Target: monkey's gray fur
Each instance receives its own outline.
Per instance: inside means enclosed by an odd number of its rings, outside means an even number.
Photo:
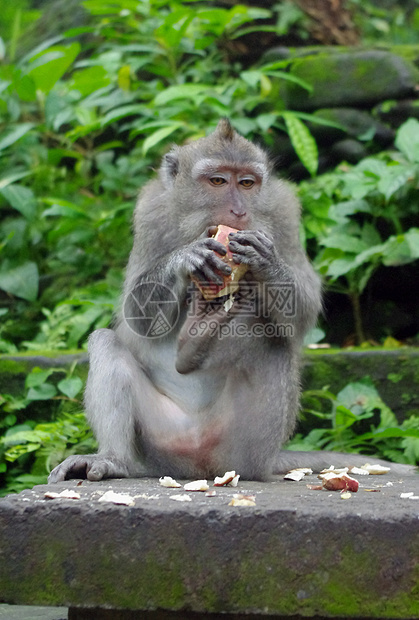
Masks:
[[[279,450],[294,430],[299,404],[300,380],[300,351],[305,333],[315,324],[321,307],[321,284],[299,243],[300,206],[287,185],[272,176],[272,167],[265,152],[236,133],[227,120],[220,121],[214,134],[181,147],[175,147],[164,157],[157,179],[150,181],[140,195],[134,214],[134,242],[127,269],[124,291],[126,316],[136,314],[136,298],[141,304],[153,283],[163,283],[180,302],[180,313],[173,330],[159,338],[145,338],[133,332],[121,309],[115,329],[99,329],[89,339],[90,368],[85,397],[86,412],[99,443],[99,454],[69,457],[51,473],[50,482],[72,477],[102,478],[170,475],[182,478],[203,478],[234,470],[244,479],[266,480],[272,474],[297,466],[330,464],[330,456],[287,452]],[[229,313],[217,304],[205,304],[195,288],[190,297],[191,275],[205,282],[221,283],[220,274],[232,271],[219,257],[227,251],[207,233],[211,227],[221,224],[240,230],[229,239],[236,261],[248,264],[249,270],[240,288],[255,291],[258,316],[246,313],[239,294]],[[284,333],[237,336],[234,329],[240,325],[250,332],[255,325],[286,326]],[[269,291],[279,293],[287,289],[293,292],[294,312],[290,317],[287,304],[273,303]],[[194,320],[188,302],[192,298],[204,312],[199,318],[200,338],[193,337]],[[167,310],[166,320],[176,322],[175,305],[172,314]]]

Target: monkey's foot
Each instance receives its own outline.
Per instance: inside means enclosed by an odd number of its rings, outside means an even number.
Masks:
[[[71,456],[66,459],[59,465],[52,470],[48,479],[49,484],[73,478],[81,478],[93,481],[98,481],[107,478],[125,478],[134,475],[132,469],[126,464],[112,456],[99,455],[77,455]]]

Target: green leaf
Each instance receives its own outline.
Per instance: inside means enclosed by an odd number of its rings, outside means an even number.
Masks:
[[[144,155],[153,147],[173,133],[178,129],[184,125],[182,122],[177,122],[172,125],[168,127],[164,127],[156,131],[144,140],[142,151]]]
[[[81,390],[83,386],[82,380],[78,377],[67,378],[62,380],[58,383],[58,387],[61,392],[69,398],[75,398]]]
[[[402,125],[398,130],[395,142],[396,147],[406,156],[408,160],[414,163],[419,163],[419,120],[411,118]]]
[[[213,90],[212,86],[205,84],[183,84],[181,85],[174,85],[160,92],[154,99],[154,104],[158,106],[164,105],[177,99],[190,99],[195,100],[197,96],[209,90]]]
[[[277,116],[276,114],[267,113],[265,114],[261,114],[257,116],[256,121],[257,125],[259,126],[261,130],[265,132],[268,131],[271,126],[276,122]]]
[[[38,293],[39,274],[37,264],[31,261],[28,261],[17,267],[4,271],[0,271],[0,289],[19,297],[29,301],[35,301],[37,297]]]
[[[8,187],[0,188],[0,192],[8,203],[15,209],[21,213],[27,220],[33,220],[36,215],[37,207],[33,191],[23,186],[10,184]]]
[[[19,125],[13,126],[4,132],[0,137],[0,150],[3,150],[8,147],[15,143],[30,131],[35,125],[32,123],[20,123]]]
[[[27,395],[27,399],[31,401],[48,400],[56,396],[57,391],[54,385],[48,383],[44,383],[40,385],[29,389]]]
[[[334,279],[335,279],[352,271],[358,266],[356,262],[350,259],[341,258],[332,261],[327,268],[326,274]]]
[[[57,371],[57,369],[51,368],[43,370],[38,367],[32,369],[31,373],[27,375],[25,382],[25,387],[28,389],[32,387],[37,387],[45,383],[49,377]]]
[[[16,181],[21,179],[32,174],[29,172],[20,172],[18,173],[10,174],[9,176],[1,178],[0,181],[0,190],[8,186]]]
[[[113,109],[104,116],[101,120],[101,126],[104,127],[122,118],[129,116],[142,116],[144,113],[144,106],[140,104],[131,104],[118,107]]]
[[[367,244],[360,239],[356,237],[352,237],[348,235],[342,234],[332,234],[320,240],[320,244],[326,247],[337,248],[345,252],[357,254],[369,248],[368,247]]]
[[[34,80],[36,87],[44,93],[48,93],[59,79],[63,76],[73,63],[80,52],[81,47],[78,42],[74,42],[67,46],[62,45],[49,48],[34,58],[29,68],[28,75]]]
[[[388,201],[400,188],[405,187],[409,180],[415,180],[415,171],[413,167],[409,167],[398,165],[396,166],[388,166],[387,175],[380,178],[377,188],[385,197]]]
[[[336,427],[341,427],[348,428],[354,424],[358,419],[358,418],[351,410],[346,407],[342,405],[337,405],[334,418],[334,423]]]
[[[410,254],[413,260],[418,259],[419,257],[419,229],[415,228],[412,228],[405,233],[405,240],[408,245],[410,250]]]
[[[315,176],[318,166],[318,151],[316,142],[303,122],[298,119],[295,115],[289,112],[284,112],[282,115],[285,121],[290,139],[295,150],[300,160],[313,177]]]
[[[69,88],[79,91],[82,96],[86,96],[110,84],[110,79],[105,69],[101,66],[93,66],[73,72],[72,78],[68,83]]]

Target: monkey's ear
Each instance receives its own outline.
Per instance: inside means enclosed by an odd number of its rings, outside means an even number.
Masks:
[[[223,140],[232,141],[235,133],[235,131],[230,122],[228,118],[225,117],[220,120],[217,125],[215,133]]]
[[[179,170],[179,166],[178,147],[173,147],[163,158],[162,163],[160,169],[160,175],[163,183],[165,187],[171,187],[177,174]]]

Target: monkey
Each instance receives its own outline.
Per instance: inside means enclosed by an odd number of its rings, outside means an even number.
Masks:
[[[113,329],[98,329],[89,336],[89,370],[85,394],[86,415],[100,446],[97,454],[70,456],[50,473],[49,482],[81,477],[96,481],[107,478],[172,475],[181,478],[204,478],[235,470],[245,480],[268,480],[272,475],[297,466],[330,466],[330,457],[281,450],[294,431],[299,407],[301,351],[305,334],[315,325],[322,306],[321,283],[299,241],[300,205],[287,183],[274,177],[273,164],[265,150],[241,136],[227,119],[221,119],[212,134],[181,146],[174,146],[163,158],[157,177],[143,186],[134,211],[134,240],[126,271],[121,307]],[[223,259],[227,248],[212,236],[218,224],[236,229],[227,239],[235,263],[249,266],[227,310],[224,297],[207,302],[192,281],[220,285],[231,273],[231,268]],[[147,330],[158,314],[161,324],[160,334]]]

